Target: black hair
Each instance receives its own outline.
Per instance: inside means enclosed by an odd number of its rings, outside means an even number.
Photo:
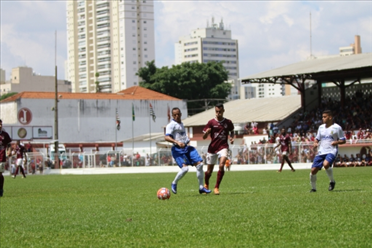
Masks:
[[[224,110],[224,105],[221,103],[219,103],[214,106],[218,108],[223,108]]]
[[[172,108],[172,115],[174,110],[179,110],[181,114],[181,110],[177,107],[173,107],[175,108]]]
[[[326,114],[330,116],[334,116],[332,115],[332,111],[330,110],[325,110],[324,109],[323,114]]]

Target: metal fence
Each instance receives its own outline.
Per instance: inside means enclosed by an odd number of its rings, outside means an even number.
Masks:
[[[120,151],[112,151],[68,152],[61,158],[59,166],[55,166],[53,161],[46,157],[46,154],[41,152],[27,153],[27,162],[24,167],[27,173],[38,174],[47,174],[50,169],[59,168],[59,169],[98,168],[123,167],[140,166],[169,166],[176,165],[172,157],[170,148],[154,149],[154,153],[141,153],[135,152],[131,149],[124,149]],[[281,162],[281,157],[279,151],[280,148],[274,149],[275,144],[268,144],[262,144],[247,146],[242,146],[234,145],[230,146],[231,154],[231,160],[233,164],[272,164]],[[296,143],[292,143],[293,151],[289,157],[292,163],[311,163],[316,153],[312,143]],[[205,164],[208,146],[196,147]]]

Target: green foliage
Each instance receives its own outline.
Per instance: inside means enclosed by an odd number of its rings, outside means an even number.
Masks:
[[[2,94],[0,97],[0,101],[1,101],[16,94],[19,94],[16,92],[9,92],[11,93]]]
[[[98,78],[100,75],[97,71],[95,75],[96,79],[96,83],[95,81],[96,87],[96,93],[101,92],[100,81],[99,83]]]
[[[297,170],[294,174],[288,170],[279,174],[274,171],[234,171],[226,172],[220,188],[221,195],[199,195],[194,171],[190,171],[178,184],[178,195],[172,194],[170,200],[162,201],[156,198],[156,191],[162,187],[169,187],[176,173],[89,175],[60,175],[28,176],[26,180],[18,177],[14,180],[6,175],[4,196],[0,200],[1,235],[0,240],[1,247],[302,247],[369,247],[372,240],[371,228],[372,188],[371,166],[364,168],[335,168],[334,173],[337,184],[333,192],[328,191],[328,178],[323,170],[318,173],[318,193],[309,193],[309,170]],[[211,178],[210,184],[214,185],[216,178],[216,171]]]
[[[200,101],[192,101],[188,102],[189,115],[190,114],[190,110],[196,110],[191,112],[200,112],[204,110],[205,104],[204,99],[209,99],[208,104],[213,106],[216,103],[224,100],[211,100],[214,99],[226,99],[229,93],[230,93],[231,85],[225,82],[228,78],[228,71],[223,67],[222,62],[194,63],[183,63],[180,65],[174,65],[170,68],[166,67],[156,68],[154,61],[146,62],[146,67],[141,68],[137,74],[144,81],[140,82],[140,86],[178,98],[190,100],[202,100]]]

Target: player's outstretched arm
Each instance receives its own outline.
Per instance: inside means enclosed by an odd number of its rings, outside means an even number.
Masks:
[[[206,130],[203,135],[203,139],[206,139],[209,135],[211,131],[211,128],[210,128],[206,129]]]

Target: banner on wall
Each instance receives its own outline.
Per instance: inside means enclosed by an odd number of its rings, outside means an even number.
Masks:
[[[7,132],[8,132],[12,139],[15,140],[22,140],[43,139],[53,139],[53,127],[51,126],[4,126],[3,129]]]
[[[25,127],[19,127],[13,126],[11,130],[12,130],[11,134],[11,138],[14,140],[31,140],[33,136],[32,131],[32,127],[23,126]]]
[[[34,126],[32,127],[33,131],[33,139],[52,139],[53,135],[53,131],[52,127],[38,126]]]

